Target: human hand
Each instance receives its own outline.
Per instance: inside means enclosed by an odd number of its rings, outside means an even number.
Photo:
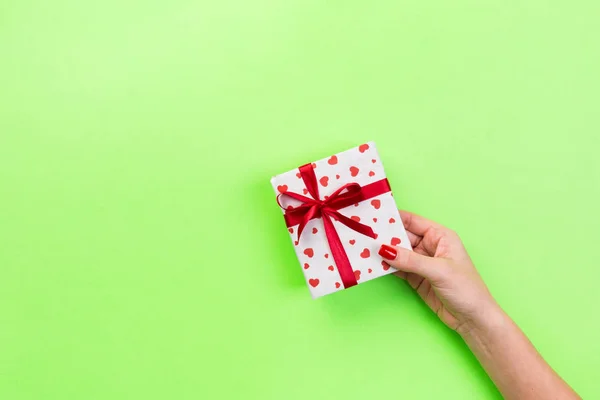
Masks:
[[[455,232],[443,226],[419,216],[405,211],[400,211],[403,223],[414,251],[383,244],[378,253],[388,264],[399,271],[394,274],[406,281],[447,326],[463,334],[479,326],[499,308],[477,271],[459,237]]]
[[[401,211],[401,217],[414,251],[382,244],[379,254],[390,265],[398,270],[395,274],[408,282],[446,325],[460,333],[483,367],[506,399],[580,399],[576,392],[553,371],[514,322],[501,309],[495,301],[477,271],[457,234],[451,230],[417,215]]]

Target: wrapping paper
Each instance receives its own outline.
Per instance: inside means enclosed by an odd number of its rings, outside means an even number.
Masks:
[[[376,239],[361,234],[334,220],[333,224],[351,264],[354,275],[358,284],[389,274],[396,271],[385,263],[377,253],[381,244],[385,243],[412,249],[391,191],[337,210],[342,214],[371,227],[377,235]],[[344,289],[338,268],[333,258],[325,232],[322,218],[315,218],[308,222],[298,241],[297,235],[298,225],[288,227],[288,231],[310,292],[313,298],[320,297]],[[322,199],[330,195],[344,184],[355,183],[363,186],[387,178],[374,142],[370,142],[312,163],[318,183],[319,194]],[[294,169],[271,178],[272,186],[277,195],[289,191],[310,196],[298,169]],[[298,205],[298,200],[292,200],[283,205],[282,212],[287,204]]]

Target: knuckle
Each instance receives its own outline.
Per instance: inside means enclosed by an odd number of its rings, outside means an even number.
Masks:
[[[434,235],[438,238],[449,235],[448,234],[448,230],[443,228],[437,227],[432,229],[434,230],[433,231]]]
[[[410,266],[414,266],[416,264],[417,260],[417,254],[412,251],[407,251],[406,253],[405,251],[406,257],[406,264]]]
[[[461,240],[459,234],[454,230],[447,228],[446,229],[443,233],[444,236],[455,241],[459,241]]]
[[[393,263],[398,265],[398,266],[410,268],[413,264],[414,260],[414,253],[415,252],[404,249],[400,249],[398,252],[397,256]]]
[[[409,263],[411,255],[412,252],[408,251],[404,251],[400,250],[397,255],[396,259],[394,261],[398,264],[402,265],[406,265]]]

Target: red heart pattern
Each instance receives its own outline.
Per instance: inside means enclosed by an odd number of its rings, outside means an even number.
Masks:
[[[310,263],[302,263],[303,270],[317,271],[317,273],[311,277],[307,276],[309,287],[314,288],[320,287],[316,293],[318,297],[334,290],[330,285],[334,285],[336,289],[344,288],[342,284],[333,280],[337,273],[334,265],[314,265],[315,260]],[[347,249],[350,260],[358,255],[365,260],[366,265],[354,265],[363,268],[369,274],[367,279],[372,277],[376,277],[384,271],[389,271],[391,267],[386,261],[381,262],[382,270],[375,266],[375,259],[370,260],[371,254],[369,246],[363,247],[364,240],[360,238],[355,238],[351,239],[346,237],[347,242],[356,249],[349,247]],[[322,187],[328,187],[331,182],[334,191],[340,183],[338,182],[332,183],[333,176],[343,184],[347,180],[352,182],[346,172],[344,175],[344,180],[341,180],[341,173],[344,163],[344,156],[333,155],[322,161],[319,176],[323,173],[328,173],[317,180]],[[377,170],[369,170],[368,167],[368,156],[361,160],[362,164],[358,164],[347,167],[352,178],[357,178],[363,169],[362,174],[357,180],[362,184],[365,184],[382,175],[385,176]],[[372,210],[380,210],[384,204],[380,199],[376,198],[368,201],[373,208],[368,209],[364,208],[355,211],[364,212],[363,216],[354,215],[349,217],[354,221],[359,222],[362,220],[371,220],[376,224],[380,218],[385,222],[385,214]],[[290,181],[280,181],[275,184],[277,193],[284,193],[289,191],[300,192],[301,187],[304,195],[310,196],[310,192],[304,186],[303,182],[294,183],[290,185]],[[323,249],[328,249],[326,243],[324,248],[319,244],[313,247],[303,248],[303,253],[306,257],[312,259],[317,254],[323,254],[325,259],[329,259],[329,253],[323,253]],[[390,235],[396,228],[379,225],[372,225],[373,228],[379,227],[382,232],[384,240],[388,237],[392,245],[398,245],[403,242],[400,238],[395,236],[390,238]],[[366,153],[370,148],[370,144],[364,144],[358,147],[359,153]],[[353,271],[357,281],[361,280],[361,270],[357,269]],[[388,217],[389,224],[396,224],[395,213],[393,217]],[[324,271],[323,266],[326,266],[327,270],[332,272],[332,275],[321,275]],[[296,227],[288,227],[289,233],[293,235],[296,231]],[[311,227],[313,235],[319,233],[318,227]],[[376,164],[379,162],[377,158],[371,158],[371,163]],[[302,175],[298,172],[294,173],[298,179],[302,179]],[[317,168],[317,163],[310,163],[313,169]],[[294,240],[294,245],[299,246],[298,240]],[[294,209],[294,206],[286,206],[286,209]],[[369,155],[374,156],[376,152],[372,151]],[[320,240],[318,236],[311,240]],[[289,179],[294,172],[287,175]],[[320,198],[324,200],[328,197],[324,196]],[[355,203],[355,207],[359,207],[359,203]],[[379,235],[374,234],[375,238]],[[329,166],[337,166],[332,168]],[[371,179],[367,178],[367,174]],[[401,229],[400,225],[397,229]]]

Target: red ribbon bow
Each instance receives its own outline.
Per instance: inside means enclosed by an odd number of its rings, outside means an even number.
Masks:
[[[386,178],[361,187],[358,183],[349,183],[342,186],[323,200],[320,199],[317,181],[312,163],[299,167],[300,174],[308,192],[312,198],[296,193],[287,191],[278,195],[277,200],[279,204],[285,211],[284,216],[288,227],[298,225],[298,242],[304,228],[311,219],[322,217],[325,232],[331,251],[332,255],[345,288],[356,285],[357,281],[346,253],[333,223],[332,218],[353,230],[374,239],[377,238],[377,234],[373,232],[372,228],[355,220],[341,214],[337,210],[390,191],[390,187]],[[300,206],[284,208],[279,201],[279,196],[286,196],[302,202]]]

